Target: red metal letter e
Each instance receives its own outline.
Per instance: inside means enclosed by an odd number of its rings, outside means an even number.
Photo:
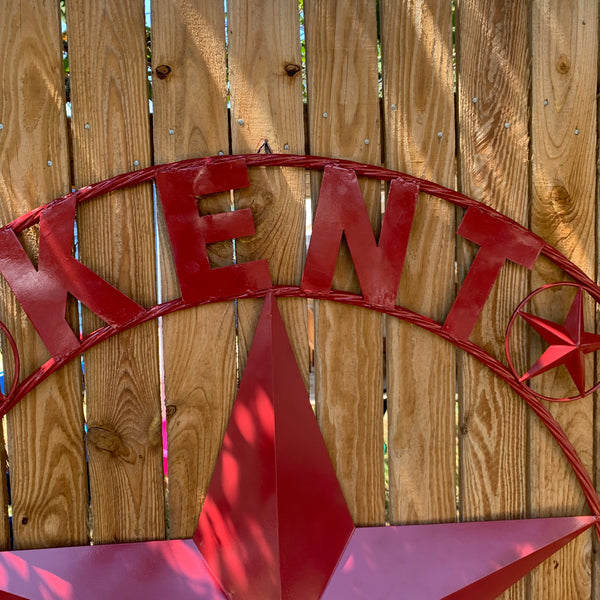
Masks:
[[[156,180],[172,250],[178,280],[183,300],[190,305],[207,300],[238,296],[252,290],[268,289],[272,286],[267,261],[262,260],[211,269],[206,244],[252,235],[256,233],[250,209],[200,216],[196,197],[246,187],[250,184],[244,159],[232,159],[226,161],[205,163],[201,167],[160,173],[156,176]]]

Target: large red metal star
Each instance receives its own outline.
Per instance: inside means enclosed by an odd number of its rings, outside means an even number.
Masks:
[[[450,524],[356,528],[352,521],[315,418],[275,300],[269,295],[266,300],[194,539],[0,553],[0,599],[59,600],[100,599],[161,600],[165,598],[218,600],[229,599],[334,600],[406,598],[412,600],[485,600],[495,598],[525,574],[598,520],[594,516]]]
[[[586,392],[585,379],[585,355],[600,349],[600,335],[586,332],[584,324],[583,297],[582,288],[578,289],[563,325],[558,324],[534,315],[520,311],[520,316],[550,345],[540,357],[520,379],[521,383],[529,379],[563,364],[567,369],[580,394],[584,396]]]

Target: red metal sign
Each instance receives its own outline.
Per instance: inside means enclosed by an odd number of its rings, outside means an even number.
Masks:
[[[482,204],[427,181],[372,166],[315,157],[254,155],[202,159],[145,169],[78,190],[20,218],[0,230],[0,270],[53,358],[21,379],[17,348],[5,327],[1,325],[16,358],[12,387],[1,400],[0,414],[4,414],[51,373],[92,346],[139,323],[192,306],[234,298],[265,297],[265,303],[223,446],[193,540],[0,553],[0,597],[102,598],[124,594],[129,598],[395,598],[400,588],[412,599],[493,598],[590,525],[599,528],[600,503],[591,479],[562,429],[526,382],[542,373],[564,363],[580,395],[553,400],[574,400],[596,389],[585,390],[584,355],[600,349],[600,337],[585,330],[582,307],[583,293],[600,302],[600,289],[583,272],[534,234]],[[508,383],[543,421],[573,467],[593,515],[588,517],[402,527],[354,528],[311,409],[275,299],[292,296],[325,299],[368,308],[414,323],[466,350]],[[167,226],[182,298],[152,307],[141,306],[79,262],[71,254],[76,206],[113,190],[155,179]],[[266,260],[212,269],[205,245],[255,233],[250,210],[199,216],[196,196],[249,186],[248,169],[257,166],[323,169],[323,182],[300,287],[272,285]],[[467,209],[457,233],[480,248],[443,324],[395,305],[419,190]],[[505,261],[511,261],[531,270],[540,253],[554,262],[576,283],[553,283],[576,287],[575,299],[564,323],[553,323],[524,309],[531,298],[548,287],[533,292],[517,307],[506,332],[507,367],[468,339]],[[548,343],[548,350],[523,374],[516,373],[510,351],[510,333],[516,320],[521,318]],[[380,240],[374,238],[356,176],[374,177],[391,183]],[[330,290],[342,234],[346,236],[361,288],[361,295]],[[105,326],[79,340],[65,319],[67,293],[71,293],[106,322]],[[40,231],[39,263],[35,269],[15,235],[39,221]],[[430,577],[432,560],[436,562],[436,577]],[[48,593],[40,596],[40,580]],[[97,591],[88,582],[98,580]]]

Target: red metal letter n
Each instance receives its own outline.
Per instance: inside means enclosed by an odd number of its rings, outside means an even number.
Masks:
[[[329,292],[342,237],[345,234],[364,298],[371,303],[393,308],[396,303],[396,299],[419,190],[417,183],[398,178],[392,181],[378,245],[375,239],[363,197],[354,171],[334,166],[327,166],[325,169],[301,286],[303,290],[315,292]]]

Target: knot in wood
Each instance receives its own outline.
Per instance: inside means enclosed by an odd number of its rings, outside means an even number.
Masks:
[[[164,64],[156,67],[155,72],[156,76],[160,79],[164,79],[172,72],[172,68],[168,65]]]
[[[571,207],[572,201],[571,197],[568,191],[562,185],[558,185],[551,188],[549,192],[548,197],[553,207],[556,212],[561,213],[569,212]]]
[[[120,437],[114,432],[105,428],[99,427],[91,427],[88,429],[87,438],[88,444],[93,446],[97,449],[111,454],[118,455],[124,454],[124,448]]]
[[[173,405],[171,404],[166,406],[166,417],[169,418],[173,416],[174,416],[177,411],[177,409],[176,405]]]
[[[556,67],[558,72],[562,74],[567,74],[570,70],[571,66],[569,58],[565,54],[561,54],[557,62]]]
[[[301,66],[298,65],[293,63],[290,63],[285,65],[284,69],[286,73],[289,77],[293,77],[297,75],[301,70]]]

